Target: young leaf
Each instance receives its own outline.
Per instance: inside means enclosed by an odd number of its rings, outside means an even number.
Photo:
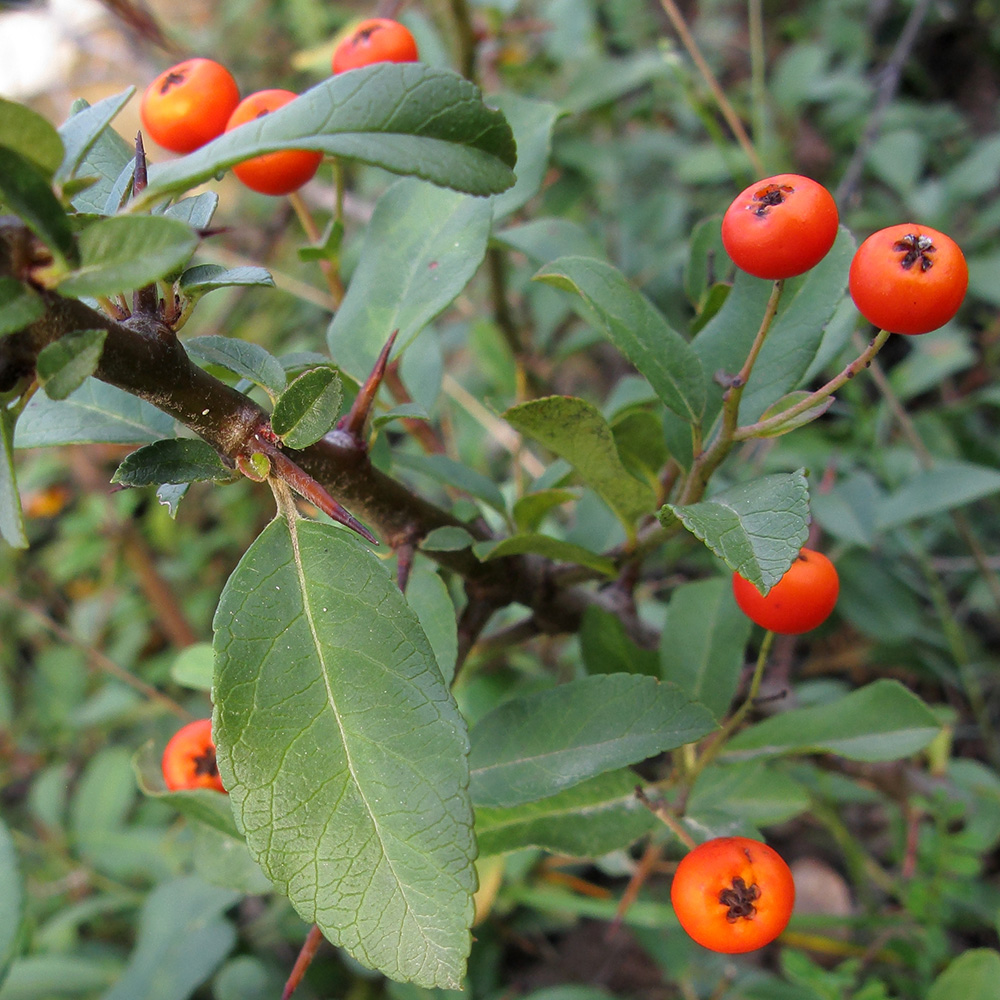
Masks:
[[[304,448],[316,442],[333,427],[339,414],[342,401],[342,387],[338,372],[330,367],[320,367],[305,372],[292,381],[276,402],[271,417],[271,427],[285,444],[292,448]]]
[[[510,808],[476,807],[476,832],[481,855],[498,854],[533,846],[558,854],[581,857],[593,857],[624,848],[657,826],[660,821],[634,797],[638,777],[627,769],[599,775],[548,798]]]
[[[63,143],[57,131],[45,118],[23,105],[0,98],[0,145],[17,152],[34,163],[47,179],[51,179],[63,157]]]
[[[827,396],[803,412],[778,425],[773,429],[754,434],[755,437],[768,438],[781,436],[816,419],[824,414],[834,402],[834,396]],[[763,421],[775,417],[799,403],[810,395],[806,390],[801,390],[784,395],[762,412],[759,419]]]
[[[45,308],[39,296],[32,289],[13,278],[4,277],[0,279],[0,336],[21,330],[44,315]]]
[[[45,175],[36,163],[15,150],[0,146],[0,201],[20,217],[45,244],[59,263],[66,267],[77,261],[77,250],[65,211],[53,192]]]
[[[18,422],[15,443],[16,448],[30,448],[72,444],[93,443],[142,444],[174,435],[174,420],[150,404],[124,391],[94,379],[88,379],[64,401],[56,402],[37,392],[23,412]]]
[[[535,279],[578,294],[597,319],[609,338],[648,381],[664,404],[688,423],[699,423],[705,402],[705,375],[700,362],[689,344],[671,327],[648,299],[630,285],[623,275],[611,265],[598,259],[568,256],[552,262],[535,275]]]
[[[408,178],[392,186],[380,197],[365,232],[361,255],[343,302],[328,328],[327,341],[332,355],[346,372],[359,380],[368,374],[392,330],[399,329],[396,351],[402,350],[430,321],[456,298],[476,271],[485,254],[490,226],[490,201],[469,197]]]
[[[90,107],[81,101],[82,107],[75,107],[71,117],[58,129],[65,152],[56,174],[56,180],[61,183],[80,173],[96,172],[107,182],[115,179],[133,152],[126,142],[108,127],[110,123],[135,92],[135,87],[130,87],[121,93],[107,97]]]
[[[253,857],[306,921],[318,923],[325,935],[360,961],[392,977],[428,986],[459,987],[470,944],[474,852],[464,725],[416,617],[378,559],[339,528],[321,523],[276,519],[254,542],[226,584],[215,618],[216,679],[216,734],[220,772]]]
[[[48,397],[53,400],[63,400],[71,393],[80,387],[85,379],[93,374],[99,364],[107,334],[106,329],[90,329],[71,332],[43,348],[37,359],[37,378]]]
[[[61,294],[72,296],[92,296],[113,294],[125,289],[138,288],[167,276],[180,269],[197,247],[198,237],[190,227],[180,221],[159,216],[126,216],[103,218],[87,227],[79,237],[81,261],[79,268],[66,275],[57,286]]]
[[[679,689],[643,675],[607,674],[575,680],[546,691],[509,700],[485,716],[472,730],[470,760],[472,797],[477,806],[510,807],[550,796],[603,772],[629,765],[699,738],[716,727],[705,707],[689,701]]]
[[[731,739],[726,745],[725,756],[738,759],[818,752],[825,752],[860,761],[888,761],[908,757],[927,746],[940,730],[940,722],[922,700],[896,680],[880,679],[829,704],[787,711],[749,727]]]
[[[13,457],[13,440],[16,417],[5,407],[0,404],[0,536],[11,546],[17,548],[28,548],[28,543],[24,531],[23,516],[16,478]]]
[[[282,364],[264,348],[245,340],[217,335],[207,335],[184,340],[184,346],[189,355],[205,363],[218,366],[260,386],[275,397],[286,388],[286,375]]]
[[[681,519],[686,528],[700,539],[732,569],[766,593],[786,572],[807,538],[809,520],[808,487],[803,470],[790,474],[774,474],[732,487],[702,502],[683,506],[669,504],[664,507]]]
[[[572,465],[585,483],[601,497],[629,529],[639,517],[652,512],[656,497],[649,485],[633,478],[622,464],[615,446],[612,433],[603,416],[592,404],[575,397],[554,396],[530,401],[510,408],[503,416],[515,429],[539,442]]]
[[[208,180],[221,170],[250,157],[282,149],[308,149],[376,165],[395,173],[414,175],[436,184],[477,195],[497,194],[513,185],[516,150],[512,133],[502,114],[486,106],[477,87],[453,72],[419,63],[382,63],[329,78],[279,110],[227,133],[193,153],[150,171],[150,185],[133,204],[140,210],[159,200]]]
[[[691,698],[704,704],[716,719],[722,719],[727,712],[736,690],[744,660],[745,648],[752,629],[752,622],[737,607],[728,578],[715,577],[682,585],[672,592],[661,636],[660,663],[662,679],[675,683]]]
[[[206,442],[202,440],[173,438],[152,443],[130,454],[123,460],[110,481],[128,487],[141,487],[151,485],[188,483],[198,481],[232,481],[235,473],[221,461],[218,452]]]

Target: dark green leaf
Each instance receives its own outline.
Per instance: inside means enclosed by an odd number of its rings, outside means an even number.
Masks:
[[[501,92],[491,97],[491,103],[505,115],[512,128],[517,150],[517,179],[514,186],[492,199],[494,219],[499,220],[521,208],[540,190],[548,165],[553,127],[561,112],[553,104],[516,95],[510,92]]]
[[[511,408],[503,416],[518,431],[536,440],[572,465],[585,483],[598,494],[629,528],[642,516],[652,512],[656,497],[649,485],[633,478],[622,465],[610,429],[601,413],[589,402],[574,397],[554,396],[530,401]]]
[[[920,518],[926,518],[1000,492],[1000,472],[992,468],[958,461],[940,461],[932,468],[920,472],[900,488],[887,496],[880,502],[876,523],[878,530],[894,528]]]
[[[657,654],[651,650],[640,648],[629,638],[619,617],[595,605],[590,605],[585,610],[579,636],[581,654],[588,673],[595,674],[628,673],[658,676],[660,672]]]
[[[216,682],[216,736],[220,770],[253,857],[306,921],[318,923],[326,936],[362,962],[396,978],[453,988],[461,982],[468,948],[474,883],[472,817],[468,799],[465,727],[418,620],[378,559],[344,531],[328,524],[277,519],[254,542],[227,583],[215,618]]]
[[[23,105],[0,98],[0,145],[17,152],[34,163],[48,180],[52,178],[63,157],[63,143],[56,129],[43,117]]]
[[[724,752],[729,757],[742,759],[790,754],[825,752],[860,761],[888,761],[908,757],[927,746],[940,730],[940,723],[924,702],[896,680],[881,679],[857,690],[834,702],[819,706],[791,710],[769,718],[746,729],[729,741]]]
[[[10,545],[16,548],[27,548],[28,544],[24,529],[23,517],[20,498],[17,485],[13,455],[13,442],[16,418],[6,407],[0,405],[0,536]]]
[[[47,246],[60,265],[69,266],[77,261],[77,250],[65,211],[53,192],[45,175],[35,162],[13,150],[0,146],[0,199],[10,210],[18,215]]]
[[[235,473],[223,463],[217,451],[203,440],[172,438],[151,443],[130,454],[123,460],[110,481],[128,487],[140,487],[163,484],[176,484],[200,481],[232,481]]]
[[[208,180],[219,171],[252,156],[281,149],[311,149],[380,166],[395,173],[414,175],[436,184],[477,195],[497,194],[513,185],[516,150],[511,130],[502,114],[483,105],[479,89],[451,71],[416,63],[383,63],[329,78],[277,111],[222,136],[196,152],[151,171],[151,183],[136,203],[139,208]]]
[[[65,276],[57,285],[61,294],[77,296],[93,296],[114,294],[125,289],[137,288],[166,277],[178,270],[191,256],[198,244],[198,237],[190,227],[180,221],[159,216],[121,216],[101,219],[87,227],[79,237],[81,260],[79,268]]]
[[[495,542],[491,541],[476,543],[475,550],[476,556],[485,561],[511,555],[533,553],[544,556],[555,561],[584,566],[608,577],[615,577],[616,569],[612,561],[579,545],[538,533],[526,532]]]
[[[120,93],[106,98],[91,106],[85,105],[74,112],[58,130],[65,152],[56,176],[58,181],[63,182],[78,174],[98,173],[107,182],[115,179],[134,152],[117,133],[107,127],[136,91],[133,86]]]
[[[262,286],[273,287],[274,283],[273,278],[267,270],[261,267],[249,266],[227,269],[217,265],[205,264],[195,266],[184,271],[179,282],[181,292],[187,299],[195,299],[211,291],[232,286]]]
[[[32,398],[18,422],[15,444],[19,449],[70,444],[103,442],[122,444],[141,444],[173,435],[174,425],[173,419],[148,403],[119,389],[94,379],[89,379],[64,401],[56,402],[39,393]]]
[[[481,855],[498,854],[534,846],[557,854],[582,857],[593,857],[624,848],[657,826],[660,821],[635,798],[636,775],[627,769],[602,774],[548,798],[510,808],[476,807],[476,831]]]
[[[280,394],[286,387],[286,373],[281,363],[262,347],[244,340],[216,335],[207,335],[184,340],[184,346],[189,355],[200,361],[223,368],[264,388],[273,396]]]
[[[37,357],[37,376],[40,384],[51,400],[63,400],[82,385],[85,379],[92,375],[100,362],[107,333],[106,329],[76,330],[45,346]]]
[[[726,715],[737,687],[752,626],[751,622],[736,606],[729,580],[718,577],[682,585],[672,592],[661,636],[660,657],[662,679],[675,683],[693,700],[701,702],[720,720]]]
[[[239,901],[240,893],[208,885],[196,876],[188,876],[157,885],[145,900],[140,915],[137,941],[126,968],[112,989],[101,1000],[136,1000],[139,996],[151,1000],[186,1000],[218,967],[236,943],[236,929],[221,915]]]
[[[715,727],[708,710],[687,700],[678,688],[641,675],[609,674],[572,681],[556,688],[507,701],[484,717],[473,729],[470,759],[472,796],[476,805],[510,807],[550,796],[598,774],[631,764],[700,738]]]
[[[293,380],[276,401],[271,418],[271,427],[285,445],[296,449],[304,448],[316,442],[333,428],[339,414],[342,401],[342,388],[339,373],[328,366],[307,371]]]
[[[44,315],[45,307],[40,297],[32,289],[13,278],[3,276],[0,280],[0,336],[10,333],[20,331]]]
[[[328,328],[327,339],[332,356],[347,373],[360,380],[366,377],[393,330],[399,330],[396,351],[401,350],[461,292],[476,271],[485,254],[490,226],[490,202],[434,187],[413,179],[397,182],[380,197],[366,231],[360,259],[343,302]]]
[[[17,953],[24,913],[25,896],[19,864],[12,835],[4,822],[0,818],[0,882],[4,887],[4,892],[0,896],[0,990],[10,966]]]
[[[688,423],[696,423],[700,420],[705,400],[705,373],[691,346],[671,327],[648,299],[630,285],[623,275],[608,263],[597,259],[580,257],[565,257],[552,262],[535,275],[536,279],[579,295],[593,313],[609,338],[648,381],[664,404]]]
[[[687,529],[699,538],[732,569],[766,593],[785,574],[807,538],[809,519],[808,488],[803,470],[790,474],[774,474],[734,486],[702,502],[684,506],[667,504],[666,508],[679,517]]]

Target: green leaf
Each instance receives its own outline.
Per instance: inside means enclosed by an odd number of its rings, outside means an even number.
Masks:
[[[826,752],[861,761],[888,761],[907,757],[926,747],[941,729],[940,722],[921,699],[895,680],[880,679],[830,704],[787,711],[749,727],[728,742],[724,752],[727,757],[743,759],[791,754]]]
[[[509,807],[544,798],[601,773],[631,764],[700,738],[715,727],[707,709],[689,701],[678,688],[641,675],[611,674],[582,678],[548,690],[506,701],[483,718],[473,729],[470,759],[472,796],[477,806]]]
[[[619,616],[594,605],[590,605],[585,609],[579,635],[581,654],[588,673],[595,674],[630,673],[659,676],[658,659],[655,652],[641,648],[629,638]]]
[[[593,857],[624,848],[659,825],[659,820],[634,797],[638,777],[627,769],[599,775],[548,798],[510,808],[476,807],[476,832],[481,854],[485,856],[535,847],[557,854],[581,857]]]
[[[188,646],[179,653],[170,668],[170,678],[175,683],[196,690],[211,691],[214,668],[214,652],[210,643],[200,642]]]
[[[96,992],[111,986],[120,973],[120,961],[105,955],[98,957],[70,954],[46,953],[26,956],[15,961],[5,982],[2,993],[4,1000],[64,1000],[69,997],[93,997]]]
[[[34,161],[11,149],[0,146],[0,200],[28,226],[46,245],[61,266],[67,267],[78,261],[77,250],[66,213],[53,191],[45,174]]]
[[[1000,975],[1000,955],[996,950],[985,948],[975,948],[966,951],[951,961],[947,968],[935,979],[928,994],[928,1000],[953,1000],[959,996],[964,1000],[994,1000]]]
[[[100,361],[107,333],[107,329],[89,329],[74,331],[45,346],[39,354],[37,360],[37,378],[46,394],[51,400],[63,400],[82,385],[83,381],[94,373]]]
[[[17,484],[13,454],[16,417],[5,407],[0,404],[0,485],[0,536],[11,546],[17,548],[28,548],[28,542],[24,530],[23,514]]]
[[[564,257],[552,262],[535,275],[536,279],[579,295],[595,316],[608,337],[648,381],[664,404],[688,423],[699,423],[704,407],[705,397],[705,375],[700,362],[689,344],[674,330],[646,297],[632,287],[623,275],[611,265],[598,259],[579,257]]]
[[[197,822],[208,826],[233,838],[242,839],[234,821],[232,808],[228,796],[216,790],[203,788],[180,791],[168,791],[164,782],[160,757],[156,752],[152,741],[148,741],[133,756],[132,765],[139,788],[148,797],[157,799]]]
[[[126,487],[140,487],[163,484],[176,484],[200,481],[233,481],[234,471],[223,463],[217,451],[205,441],[192,439],[179,439],[173,438],[152,443],[143,447],[127,456],[121,463],[110,481]]]
[[[328,524],[277,519],[254,542],[226,584],[215,619],[216,681],[216,737],[220,770],[252,856],[307,922],[317,922],[326,936],[358,960],[394,978],[455,989],[462,980],[468,948],[474,883],[472,816],[468,796],[465,727],[417,619],[377,558],[341,529]]]
[[[57,131],[45,118],[23,105],[0,98],[0,146],[13,150],[34,163],[47,179],[51,179],[63,157],[63,143]]]
[[[553,396],[530,401],[511,408],[504,413],[505,419],[518,431],[536,440],[572,465],[583,481],[601,497],[629,529],[639,517],[652,512],[656,497],[648,484],[639,482],[629,474],[620,460],[610,428],[601,413],[589,402],[575,397]]]
[[[330,367],[319,367],[305,372],[293,380],[276,401],[271,417],[271,427],[286,446],[298,449],[305,448],[322,438],[335,424],[340,411],[342,400],[342,388],[339,373]]]
[[[191,256],[198,244],[197,234],[188,226],[178,220],[157,216],[105,217],[87,227],[79,237],[81,265],[59,281],[58,291],[67,296],[89,296],[110,295],[126,289],[137,288],[166,277],[180,268]]]
[[[918,473],[900,488],[882,499],[877,510],[876,525],[879,530],[888,530],[921,518],[926,518],[967,504],[1000,491],[1000,472],[992,468],[956,461],[939,461],[932,468]]]
[[[107,126],[135,93],[135,87],[130,87],[121,93],[107,97],[90,107],[84,101],[58,130],[64,149],[64,156],[55,177],[61,183],[79,174],[96,173],[105,181],[100,195],[102,206],[107,195],[106,186],[117,178],[127,162],[132,158],[134,152],[120,136]]]
[[[10,333],[20,331],[44,315],[45,307],[40,297],[32,289],[13,278],[3,276],[0,280],[0,336]]]
[[[236,930],[222,915],[239,901],[240,893],[208,885],[196,876],[188,876],[157,885],[146,898],[140,914],[137,942],[124,971],[112,989],[105,993],[102,1000],[185,1000],[217,969],[236,943]]]
[[[548,166],[553,126],[562,112],[553,104],[520,96],[510,92],[501,92],[491,96],[491,103],[504,114],[512,128],[517,150],[516,184],[505,192],[493,197],[493,215],[496,221],[506,217],[525,205],[540,189]]]
[[[406,592],[406,600],[419,619],[422,628],[433,650],[445,683],[449,685],[454,678],[457,658],[457,633],[456,610],[446,584],[436,570],[424,560],[416,560],[412,566]]]
[[[442,526],[429,532],[421,542],[420,548],[425,551],[459,551],[469,547],[476,541],[470,533],[460,526]]]
[[[737,687],[753,623],[738,609],[729,580],[718,577],[684,584],[672,592],[661,634],[660,663],[662,679],[676,684],[692,699],[705,705],[716,719],[722,719],[728,711]]]
[[[505,556],[532,553],[544,556],[552,560],[586,567],[608,577],[614,577],[617,571],[613,561],[576,544],[539,533],[524,532],[499,541],[489,541],[477,543],[474,548],[475,554],[483,561],[500,558]]]
[[[757,433],[754,437],[771,438],[781,436],[799,427],[806,425],[824,414],[834,402],[834,396],[827,396],[797,415],[792,417],[770,430]],[[763,421],[773,418],[790,409],[812,394],[805,390],[800,390],[782,396],[760,414],[759,420]]]
[[[194,300],[214,290],[232,286],[249,287],[255,286],[274,287],[273,277],[266,269],[254,266],[245,266],[231,269],[227,269],[218,265],[202,264],[185,270],[181,276],[179,283],[181,294],[190,300]]]
[[[420,63],[382,63],[330,78],[264,118],[228,132],[190,155],[150,170],[150,185],[133,204],[139,210],[165,197],[203,183],[223,169],[248,158],[281,149],[309,149],[376,165],[395,173],[413,175],[442,186],[477,195],[497,194],[513,185],[516,150],[511,130],[502,114],[485,106],[479,89],[450,70],[439,69]]]
[[[17,955],[24,913],[25,896],[21,874],[13,838],[6,824],[0,818],[0,881],[6,889],[0,897],[0,990],[11,964]]]
[[[189,355],[197,360],[223,368],[262,387],[275,397],[286,388],[286,373],[280,362],[263,347],[241,339],[215,335],[207,335],[184,340],[184,346]]]
[[[83,443],[141,444],[174,435],[174,420],[150,404],[117,388],[94,379],[88,379],[64,401],[55,402],[39,392],[31,399],[18,421],[15,445],[18,449]]]
[[[217,208],[219,201],[219,196],[214,192],[203,192],[198,195],[184,198],[167,206],[163,211],[163,215],[183,222],[195,229],[206,229],[210,224]],[[246,271],[256,272],[265,270],[261,268],[247,266],[234,269],[234,273]],[[207,268],[218,268],[224,270],[217,265],[201,265]]]
[[[326,332],[330,353],[347,373],[359,380],[366,377],[393,330],[399,330],[395,351],[399,352],[461,292],[476,271],[485,254],[490,228],[490,202],[434,187],[411,178],[394,184],[380,197],[366,229],[360,257],[346,295]]]
[[[555,508],[567,503],[576,501],[579,497],[577,492],[564,489],[547,489],[524,495],[514,502],[512,512],[514,520],[520,530],[526,532],[535,531],[548,513]]]
[[[741,399],[739,418],[741,423],[754,422],[777,399],[799,386],[820,347],[827,324],[845,296],[847,273],[856,248],[855,240],[848,230],[840,226],[834,245],[820,263],[785,288],[780,305]],[[739,370],[742,360],[733,370]]]
[[[683,506],[669,504],[664,507],[680,518],[686,528],[703,541],[726,564],[765,593],[785,574],[807,539],[809,518],[808,488],[803,470],[788,474],[774,474],[734,486],[702,502]]]
[[[725,814],[742,820],[758,828],[787,821],[807,811],[810,807],[810,798],[806,789],[798,782],[771,763],[763,761],[742,761],[725,764],[716,762],[701,773],[691,791],[685,810],[685,817],[697,823],[700,816]]]
[[[599,243],[577,223],[558,217],[546,217],[532,220],[523,224],[509,227],[493,234],[493,239],[500,244],[521,252],[538,266],[564,256],[597,257],[601,251]]]
[[[400,452],[393,455],[394,464],[400,467],[413,470],[429,476],[435,481],[453,487],[466,493],[496,510],[502,514],[506,514],[506,503],[502,493],[494,480],[472,468],[445,455],[440,454],[422,455],[410,455]]]
[[[259,895],[273,892],[273,886],[253,859],[242,836],[230,836],[210,825],[198,823],[194,827],[194,866],[197,874],[211,884],[224,888],[236,890],[243,894]]]

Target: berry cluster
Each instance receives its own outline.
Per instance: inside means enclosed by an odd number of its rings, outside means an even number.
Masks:
[[[140,111],[144,128],[158,145],[176,153],[189,153],[234,128],[267,115],[297,98],[295,93],[277,88],[252,93],[241,101],[237,83],[227,68],[208,58],[191,58],[167,69],[150,84],[143,95]],[[414,36],[400,23],[383,17],[359,22],[336,47],[332,59],[332,72],[336,74],[380,62],[414,62],[419,58]],[[323,158],[321,153],[304,150],[280,150],[247,160],[234,166],[234,173],[247,188],[269,195],[285,195],[297,190],[314,176]]]

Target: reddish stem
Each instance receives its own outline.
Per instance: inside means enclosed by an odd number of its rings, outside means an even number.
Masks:
[[[281,1000],[289,1000],[300,983],[311,963],[323,939],[322,933],[317,925],[313,925],[306,938],[283,990]]]

